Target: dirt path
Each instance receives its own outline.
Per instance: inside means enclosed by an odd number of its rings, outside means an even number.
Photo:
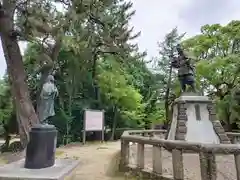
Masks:
[[[77,145],[70,147],[59,148],[57,153],[58,158],[72,157],[73,158],[79,158],[80,162],[80,164],[76,169],[74,173],[73,172],[74,176],[70,179],[75,180],[83,179],[86,180],[124,180],[124,178],[118,175],[120,174],[114,172],[118,171],[117,170],[119,161],[120,149],[120,143],[119,141],[117,142],[112,142],[100,144],[94,144],[82,146],[81,145]]]
[[[236,180],[236,173],[234,157],[230,155],[224,155],[220,156],[216,156],[217,172],[217,180]],[[187,180],[200,180],[201,175],[200,170],[199,156],[196,154],[186,154],[186,152],[183,156],[184,172],[184,178]],[[163,174],[166,175],[173,175],[172,166],[172,155],[168,151],[164,150],[162,156]],[[146,169],[151,169],[152,167],[152,147],[147,145],[146,145],[144,150],[145,168]],[[136,165],[136,152],[137,150],[136,145],[132,145],[130,149],[130,164],[132,165]]]
[[[57,154],[58,158],[63,158],[68,157],[75,158],[79,158],[81,164],[77,167],[71,180],[77,180],[81,179],[88,180],[131,180],[131,177],[125,177],[117,172],[118,168],[120,152],[120,142],[118,141],[116,142],[111,142],[100,144],[94,144],[82,146],[78,144],[70,147],[68,146],[61,148],[57,150]],[[234,160],[232,156],[216,156],[217,166],[217,180],[236,180],[236,173],[234,164]],[[184,172],[186,180],[201,180],[199,159],[198,155],[194,154],[184,154]],[[172,175],[172,158],[171,153],[163,150],[163,173],[166,175]],[[151,169],[152,163],[152,146],[145,146],[145,169]],[[131,145],[130,152],[130,164],[136,165],[136,145]],[[58,154],[61,153],[61,155]]]
[[[120,140],[115,142],[110,142],[99,144],[95,144],[81,145],[80,143],[76,144],[71,144],[64,147],[58,148],[56,154],[57,158],[76,158],[80,160],[80,164],[75,170],[72,177],[67,180],[77,180],[81,179],[86,180],[134,180],[130,176],[124,177],[124,175],[118,172],[118,168],[120,156]],[[236,180],[236,173],[233,156],[216,156],[217,166],[217,180]],[[185,179],[192,180],[200,180],[200,168],[199,159],[198,155],[190,154],[184,154],[184,171]],[[162,162],[164,171],[162,172],[166,175],[172,175],[172,157],[170,153],[166,151],[163,151],[163,162]],[[147,169],[151,168],[152,164],[152,147],[146,145],[144,154],[145,160],[145,168]],[[22,158],[17,152],[15,155],[11,153],[11,159],[6,154],[2,160],[3,160],[0,164],[4,164],[7,162],[15,161]],[[136,163],[136,145],[132,144],[130,150],[130,164],[135,165]]]

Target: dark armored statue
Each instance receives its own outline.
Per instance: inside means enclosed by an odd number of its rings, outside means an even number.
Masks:
[[[195,67],[191,64],[192,59],[186,56],[180,45],[178,44],[176,48],[178,53],[178,56],[173,58],[173,59],[171,63],[173,67],[178,69],[178,77],[181,87],[181,92],[186,92],[186,88],[188,84],[191,88],[193,92],[196,92],[195,83]]]

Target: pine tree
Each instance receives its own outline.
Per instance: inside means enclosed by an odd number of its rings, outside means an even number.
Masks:
[[[162,96],[164,100],[165,104],[165,110],[166,122],[169,122],[171,118],[171,105],[176,96],[175,92],[174,91],[174,80],[176,83],[176,77],[177,77],[170,63],[172,59],[176,52],[176,45],[180,42],[184,35],[185,34],[179,35],[179,34],[176,27],[173,30],[166,35],[164,41],[159,43],[159,55],[160,55],[158,63],[159,72],[158,72],[160,76],[162,76],[163,87],[162,92]]]

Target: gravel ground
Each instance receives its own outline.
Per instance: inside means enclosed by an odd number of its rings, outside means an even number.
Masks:
[[[125,179],[122,174],[117,173],[117,171],[120,155],[120,141],[116,142],[112,142],[100,144],[94,144],[82,146],[81,144],[68,145],[67,147],[58,148],[57,153],[58,158],[76,158],[80,159],[80,164],[75,170],[73,174],[75,174],[69,179],[73,180],[77,180],[81,179],[88,180],[133,180],[129,177]],[[236,180],[236,174],[234,158],[233,156],[216,156],[217,166],[217,180]],[[184,171],[185,179],[190,180],[201,180],[200,175],[200,168],[199,159],[198,155],[194,154],[184,154]],[[167,151],[163,151],[163,171],[165,175],[172,175],[172,158],[171,154]],[[152,146],[145,146],[145,168],[150,169],[152,165]],[[136,164],[136,145],[132,145],[130,149],[130,164]],[[22,154],[17,153],[8,157],[4,155],[4,159],[10,161],[15,161],[22,158]]]
[[[116,177],[115,170],[116,172],[119,162],[120,142],[114,142],[112,143],[108,143],[101,145],[78,146],[70,147],[61,149],[65,152],[63,156],[76,157],[81,158],[81,164],[76,170],[74,180],[80,179],[80,178],[88,180],[122,180],[126,179],[130,180],[131,178]],[[222,156],[216,156],[217,166],[217,180],[236,180],[236,174],[234,158],[233,156]],[[184,154],[184,174],[186,180],[201,180],[200,175],[200,169],[199,156],[196,154]],[[172,175],[172,155],[167,151],[163,151],[163,171],[165,175]],[[152,146],[145,146],[145,169],[151,169],[152,165]],[[136,162],[136,145],[132,145],[130,149],[130,163],[134,165]]]
[[[234,157],[229,155],[228,156],[222,155],[224,156],[218,156],[216,157],[217,167],[217,180],[236,180],[236,171],[235,166]],[[185,179],[190,180],[201,180],[200,168],[199,157],[197,154],[184,154],[183,158],[184,164],[184,173]],[[163,171],[164,175],[171,175],[173,174],[172,169],[172,154],[165,150],[163,152],[163,163],[162,161],[163,167]],[[145,168],[147,169],[151,169],[152,167],[152,147],[150,146],[146,146],[145,149]],[[136,165],[136,145],[132,145],[130,149],[130,155],[131,159],[130,162],[132,165]]]
[[[117,173],[118,163],[119,165],[120,147],[120,142],[110,142],[112,143],[107,143],[92,145],[79,146],[75,145],[72,147],[63,148],[59,148],[58,151],[63,151],[64,153],[59,157],[57,158],[73,157],[81,159],[80,160],[80,164],[76,169],[72,178],[69,179],[74,180],[81,180],[79,179],[88,180],[124,180],[123,176],[121,176]]]

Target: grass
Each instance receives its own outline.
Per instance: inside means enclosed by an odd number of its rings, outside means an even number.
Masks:
[[[8,163],[8,161],[6,159],[0,158],[0,165],[3,165]]]
[[[57,157],[59,157],[63,155],[64,153],[64,151],[58,150],[56,150],[55,155]]]

